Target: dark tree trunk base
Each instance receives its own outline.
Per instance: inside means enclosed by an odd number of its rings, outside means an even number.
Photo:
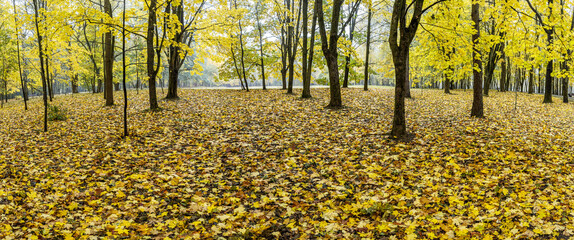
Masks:
[[[412,133],[408,132],[405,132],[403,136],[402,134],[402,137],[396,137],[391,133],[386,134],[390,140],[392,140],[400,142],[410,142],[414,140],[416,135]]]

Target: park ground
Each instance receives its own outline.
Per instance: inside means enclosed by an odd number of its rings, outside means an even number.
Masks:
[[[313,99],[304,100],[277,90],[244,92],[237,90],[182,90],[179,101],[161,101],[162,112],[147,112],[147,94],[130,92],[129,124],[131,136],[122,140],[121,106],[104,107],[101,94],[89,94],[57,96],[53,104],[67,110],[67,120],[49,122],[49,133],[42,132],[41,99],[32,100],[30,111],[24,112],[21,102],[12,101],[0,111],[0,239],[88,239],[92,238],[125,239],[330,239],[439,239],[568,238],[574,235],[574,104],[564,104],[556,97],[553,104],[541,104],[543,96],[492,92],[492,96],[485,98],[485,119],[470,118],[472,91],[456,91],[450,96],[436,90],[413,90],[413,100],[407,100],[408,129],[415,135],[411,142],[396,142],[388,139],[392,119],[393,89],[376,89],[365,92],[359,89],[343,89],[344,108],[340,110],[324,109],[328,102],[328,89],[313,89]],[[124,102],[117,91],[116,103]]]

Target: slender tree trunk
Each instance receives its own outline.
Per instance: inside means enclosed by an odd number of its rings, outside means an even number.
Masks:
[[[16,40],[17,52],[17,56],[18,68],[21,85],[22,91],[22,95],[24,102],[25,110],[28,110],[28,106],[27,102],[28,98],[27,87],[26,89],[23,77],[21,60],[20,45],[18,26],[18,23],[16,5],[15,0],[13,0],[14,16],[15,26]]]
[[[42,81],[43,102],[44,104],[44,132],[48,132],[47,121],[47,111],[48,105],[47,86],[46,75],[44,67],[44,58],[45,58],[43,50],[43,38],[40,32],[39,19],[40,4],[41,0],[33,0],[34,14],[34,21],[36,30],[38,46],[40,65],[40,70]]]
[[[453,71],[452,66],[449,66],[449,73],[445,74],[445,81],[444,92],[445,94],[449,94],[451,93],[450,88],[451,90],[451,79],[452,81]]]
[[[410,88],[411,88],[410,79],[410,54],[409,52],[411,51],[407,51],[406,62],[406,66],[405,71],[406,71],[404,80],[405,80],[404,86],[405,94],[405,98],[412,98]]]
[[[231,52],[233,61],[237,76],[238,76],[240,84],[242,90],[245,90],[244,82],[243,81],[241,72],[238,66],[237,59],[235,55],[234,47],[232,45],[231,47]]]
[[[289,16],[288,20],[289,24],[288,32],[289,38],[288,43],[288,47],[289,55],[288,53],[289,63],[289,72],[288,89],[287,93],[292,94],[293,92],[295,61],[297,54],[298,45],[299,39],[299,35],[301,11],[301,0],[298,13],[296,25],[292,25],[292,20]],[[292,2],[286,6],[290,8],[290,12],[293,13],[295,12],[295,0],[288,0],[286,1],[287,3]]]
[[[110,106],[114,105],[113,90],[114,92],[113,79],[113,73],[114,51],[114,43],[112,34],[111,30],[105,32],[104,37],[104,57],[103,61],[104,65],[104,93],[106,101],[105,105]],[[104,10],[105,14],[109,16],[110,19],[113,18],[112,6],[110,0],[104,0]]]
[[[128,130],[127,112],[128,104],[128,100],[126,82],[126,68],[127,70],[126,63],[126,33],[125,29],[126,9],[126,0],[123,0],[123,4],[122,27],[122,80],[123,87],[124,101],[124,105],[123,112],[124,116],[123,121],[124,132],[123,136],[124,138],[128,136],[129,135]]]
[[[349,53],[345,58],[345,64],[344,75],[343,88],[348,88],[350,65],[351,58],[351,54]],[[356,14],[353,14],[351,10],[351,14],[355,15],[352,19],[350,25],[350,27],[349,40],[352,48],[352,44],[354,36],[354,31],[356,23]]]
[[[529,80],[528,84],[529,84],[528,88],[528,92],[529,94],[533,94],[534,92],[534,87],[535,83],[534,78],[534,70],[533,65],[529,72]]]
[[[302,40],[303,44],[302,49],[302,71],[303,89],[302,98],[308,98],[310,94],[310,92],[306,93],[305,90],[307,81],[307,77],[308,71],[310,71],[307,64],[308,60],[308,28],[308,0],[301,0],[302,2],[302,35],[303,33]]]
[[[244,56],[245,54],[243,38],[243,29],[242,25],[241,20],[238,20],[239,33],[240,51],[240,61],[242,70],[243,78],[245,86],[246,91],[249,92],[249,89],[248,80],[246,76],[245,60]],[[234,0],[234,6],[236,10],[237,8],[237,2],[238,1]]]
[[[506,59],[503,55],[502,59],[503,59],[501,63],[501,73],[500,88],[499,86],[500,92],[504,92],[506,91],[505,86],[504,87],[506,81],[507,75],[507,66],[506,62],[508,61]]]
[[[53,78],[51,77],[50,70],[49,65],[50,67],[50,59],[48,55],[46,55],[47,53],[47,46],[45,52],[45,61],[46,73],[48,92],[49,101],[52,102],[53,100],[53,91],[52,82]]]
[[[370,74],[369,73],[369,66],[370,46],[371,30],[372,10],[372,5],[371,7],[369,3],[368,10],[368,20],[367,29],[366,50],[365,64],[364,71],[364,91],[368,91],[369,79]]]
[[[315,41],[316,25],[318,16],[316,8],[317,6],[315,3],[314,7],[314,11],[311,29],[311,37],[309,43],[309,47],[308,52],[309,50],[307,65],[306,69],[306,73],[303,79],[303,87],[302,98],[311,98],[311,92],[310,88],[311,84],[311,75],[313,71],[313,63],[314,51]],[[309,0],[304,0],[307,1]]]
[[[479,56],[478,41],[480,37],[480,28],[479,3],[473,3],[472,6],[471,17],[474,23],[475,33],[472,37],[473,47],[473,62],[474,67],[473,69],[474,85],[473,87],[474,91],[473,106],[472,104],[471,116],[480,118],[484,117],[483,103],[482,86],[483,82],[482,75],[482,62]]]
[[[265,90],[267,89],[266,86],[265,67],[264,60],[262,31],[262,26],[260,20],[260,11],[261,11],[260,7],[262,7],[261,3],[259,0],[257,7],[257,15],[256,13],[257,21],[257,25],[259,36],[260,54],[260,58],[262,85],[262,89]],[[304,0],[307,1],[309,0]]]

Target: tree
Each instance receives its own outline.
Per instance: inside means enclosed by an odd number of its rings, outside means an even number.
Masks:
[[[18,67],[18,71],[21,84],[21,88],[23,100],[24,102],[25,110],[28,110],[28,106],[27,102],[28,98],[28,93],[25,82],[23,77],[22,68],[20,48],[20,40],[19,33],[18,20],[16,6],[16,1],[14,0],[11,2],[13,3],[14,13],[15,33],[16,37],[17,57]]]
[[[148,11],[148,23],[147,28],[146,43],[147,59],[146,61],[148,78],[149,96],[150,106],[150,110],[154,111],[159,109],[157,100],[156,85],[156,78],[159,72],[161,65],[161,50],[165,36],[165,27],[163,30],[163,36],[159,36],[157,24],[157,13],[158,9],[157,0],[149,0]],[[146,4],[148,1],[146,0]]]
[[[124,132],[123,137],[127,137],[129,135],[128,130],[127,111],[128,105],[128,101],[126,81],[126,68],[127,70],[126,63],[126,23],[125,25],[126,19],[126,0],[123,0],[122,24],[122,77],[123,89],[124,101],[123,116],[124,114],[123,121],[123,126]]]
[[[371,34],[371,30],[372,10],[372,6],[373,8],[371,1],[369,1],[367,5],[368,9],[368,18],[367,29],[366,46],[366,50],[364,68],[364,91],[368,91],[369,79],[370,79],[369,74],[369,60],[370,54]]]
[[[408,7],[405,0],[395,0],[394,2],[390,27],[389,42],[395,68],[395,80],[396,84],[395,91],[395,96],[394,113],[391,133],[390,134],[392,138],[403,139],[407,138],[407,131],[405,111],[405,103],[406,91],[405,80],[408,76],[407,68],[408,66],[409,48],[414,38],[423,14],[434,5],[444,1],[445,0],[438,0],[427,7],[423,9],[424,0],[414,0]],[[412,13],[408,12],[412,4],[413,8]],[[406,22],[409,18],[411,22]],[[408,19],[407,15],[411,15]]]
[[[293,91],[294,78],[295,64],[295,59],[297,55],[297,51],[299,43],[300,31],[301,6],[298,7],[297,21],[295,25],[293,23],[293,16],[295,12],[295,0],[285,0],[287,11],[287,40],[288,62],[288,66],[289,72],[287,93],[292,95]],[[299,1],[299,5],[301,5],[303,1]]]
[[[317,16],[316,4],[314,4],[314,12],[312,20],[311,33],[310,40],[308,40],[307,32],[308,16],[308,0],[303,0],[303,45],[302,49],[303,78],[303,85],[302,98],[312,98],[310,89],[311,81],[311,76],[313,63],[315,40],[316,26],[317,20]]]
[[[473,103],[471,111],[471,116],[480,118],[484,117],[483,105],[482,86],[483,82],[482,75],[482,61],[479,56],[478,41],[480,37],[480,17],[479,13],[480,9],[480,4],[477,2],[473,2],[472,7],[471,13],[471,17],[474,23],[475,32],[472,37],[473,47],[473,80],[474,78],[473,87]]]
[[[338,40],[342,33],[339,33],[339,21],[341,13],[341,7],[345,0],[333,0],[332,11],[330,23],[330,32],[328,37],[327,34],[327,29],[325,24],[325,20],[323,8],[323,0],[316,0],[315,14],[317,14],[321,39],[321,45],[323,53],[327,63],[329,77],[330,99],[329,105],[326,107],[336,109],[342,107],[341,89],[340,85],[338,63]],[[342,29],[344,29],[351,19],[354,14],[357,10],[360,2],[357,2],[354,6],[348,19],[342,25]]]
[[[171,3],[171,12],[175,17],[176,22],[170,25],[173,31],[171,41],[169,48],[169,66],[168,89],[167,99],[175,99],[179,98],[177,93],[178,83],[178,78],[182,67],[187,57],[192,50],[190,48],[194,41],[194,37],[197,31],[205,27],[197,26],[197,23],[206,5],[206,1],[202,0],[198,2],[193,2],[195,3],[189,7],[193,7],[194,11],[190,14],[188,18],[185,18],[185,2],[182,0]]]
[[[551,22],[551,18],[553,10],[553,0],[548,0],[548,10],[549,12],[545,22],[542,15],[532,4],[530,0],[526,0],[526,1],[531,9],[533,11],[538,22],[542,27],[547,36],[547,45],[549,49],[554,41],[554,37],[555,29]],[[552,78],[554,63],[553,59],[547,59],[546,70],[545,91],[543,103],[553,103],[552,96],[552,88],[553,76]]]
[[[114,104],[113,93],[113,74],[114,52],[114,42],[112,33],[111,28],[105,32],[104,37],[104,94],[106,101],[106,106],[110,106]],[[104,0],[104,11],[107,16],[111,19],[113,18],[112,6],[110,0]]]
[[[40,12],[44,10],[45,2],[41,0],[32,0],[33,9],[34,15],[34,24],[36,31],[36,38],[38,46],[38,52],[40,64],[40,69],[42,85],[43,100],[44,106],[44,129],[43,127],[44,132],[48,132],[47,120],[48,122],[47,115],[48,108],[47,91],[47,83],[45,67],[44,60],[45,62],[45,57],[43,45],[43,37],[40,31],[40,27],[41,21],[40,16]]]
[[[257,28],[258,32],[260,52],[260,65],[261,69],[262,87],[263,90],[266,90],[266,86],[265,65],[264,61],[263,44],[263,33],[261,21],[261,13],[263,6],[261,0],[258,0],[256,7]]]

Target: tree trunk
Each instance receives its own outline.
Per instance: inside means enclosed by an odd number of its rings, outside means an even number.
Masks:
[[[302,98],[311,98],[311,92],[310,88],[311,82],[311,75],[313,71],[312,69],[313,63],[314,51],[315,41],[316,25],[318,16],[316,8],[316,4],[314,7],[314,11],[311,29],[311,37],[309,43],[308,51],[309,51],[306,70],[306,73],[303,79],[303,87]],[[307,1],[309,0],[304,0]],[[306,51],[308,50],[303,50]]]
[[[246,76],[246,72],[244,55],[245,53],[243,39],[243,30],[241,22],[241,20],[238,21],[239,31],[240,51],[241,56],[240,60],[242,71],[245,87],[246,91],[249,92],[249,89],[248,80]],[[236,10],[237,9],[237,5],[236,0],[234,0],[234,5]]]
[[[159,108],[157,100],[156,85],[156,79],[157,75],[156,66],[154,66],[155,54],[154,47],[155,29],[157,22],[157,17],[156,13],[157,9],[157,0],[150,0],[148,11],[148,24],[146,40],[147,62],[148,82],[149,92],[150,110],[156,110]],[[156,57],[161,59],[161,55]]]
[[[500,92],[505,92],[506,90],[504,86],[504,85],[506,81],[507,75],[507,71],[506,58],[503,57],[502,59],[503,59],[501,63],[501,73],[500,88],[499,86]]]
[[[168,87],[168,91],[166,99],[178,99],[178,78],[181,66],[182,66],[184,59],[181,58],[180,53],[181,49],[179,45],[182,41],[182,37],[184,29],[183,23],[184,19],[184,10],[183,6],[184,2],[181,0],[178,7],[173,7],[172,10],[180,24],[172,40],[177,44],[170,45],[169,50],[169,64]]]
[[[482,62],[479,56],[478,41],[480,37],[480,28],[479,3],[473,3],[472,6],[471,17],[474,23],[474,27],[476,32],[472,35],[473,49],[473,63],[474,67],[473,70],[474,85],[473,87],[474,91],[473,106],[472,104],[471,116],[480,118],[484,117],[483,103],[482,86],[483,82],[482,75]]]
[[[111,30],[104,33],[104,77],[104,89],[106,102],[105,105],[110,106],[114,105],[113,90],[114,92],[113,79],[113,73],[114,51],[114,47],[113,38]],[[104,0],[104,11],[106,15],[107,15],[112,19],[113,17],[112,8],[110,0]]]
[[[397,79],[395,89],[394,113],[392,127],[391,136],[398,138],[406,137],[407,133],[406,126],[405,101],[406,96],[406,92],[405,85],[406,81],[400,81],[400,79],[407,79],[407,61],[408,55],[407,50],[399,51],[393,58],[395,69],[395,79]]]
[[[532,66],[529,72],[529,80],[528,84],[529,84],[528,88],[528,92],[529,94],[533,94],[534,92],[534,87],[535,83],[534,78],[534,70],[533,66]]]
[[[566,76],[562,78],[562,91],[563,103],[568,103],[569,101],[568,90],[569,80],[568,76]],[[562,64],[565,71],[565,72],[569,72],[569,69],[568,62],[565,62]],[[571,53],[567,54],[571,57]],[[572,51],[568,51],[570,52]]]
[[[124,117],[123,121],[124,133],[123,137],[125,138],[129,135],[128,130],[127,112],[128,104],[128,100],[126,82],[126,68],[127,70],[126,63],[126,33],[125,29],[126,9],[126,0],[123,0],[122,31],[122,78],[123,88],[124,102],[123,113]]]
[[[72,78],[71,84],[72,92],[72,93],[76,94],[74,93],[79,93],[78,88],[78,84],[79,78],[78,74],[75,74]]]
[[[302,43],[303,41],[302,52],[302,62],[303,88],[302,98],[309,98],[310,96],[310,89],[306,93],[307,75],[309,70],[307,65],[308,59],[308,4],[308,0],[301,0],[302,2],[302,14],[303,12],[302,21],[302,32],[303,36]]]
[[[265,67],[264,62],[263,46],[262,35],[262,28],[260,20],[260,11],[259,7],[262,6],[260,0],[258,3],[257,13],[256,18],[257,16],[257,26],[259,35],[260,55],[260,59],[262,83],[262,89],[265,90],[267,89],[266,86]],[[305,0],[307,1],[309,0]]]
[[[316,0],[315,4],[317,4],[316,10],[317,10],[320,33],[321,37],[322,49],[327,62],[327,65],[329,73],[330,97],[330,102],[327,108],[341,108],[342,104],[340,84],[339,80],[337,43],[339,38],[338,33],[341,6],[344,2],[344,0],[334,0],[332,8],[330,35],[328,39],[327,36],[323,11],[323,5],[322,0]]]
[[[451,90],[451,83],[453,72],[452,66],[449,66],[449,73],[445,74],[445,81],[444,92],[445,94],[449,94],[451,93],[450,88]]]
[[[16,8],[16,4],[15,0],[13,0],[14,15],[15,27],[16,38],[17,54],[17,59],[19,75],[21,84],[21,88],[23,100],[24,102],[25,110],[28,110],[28,106],[27,102],[28,98],[27,94],[27,89],[25,86],[22,70],[21,56],[20,49],[20,44],[18,26],[17,13],[18,15]]]
[[[39,23],[39,12],[42,7],[38,6],[43,2],[40,0],[33,0],[34,14],[34,21],[36,30],[38,46],[39,54],[40,66],[40,70],[42,82],[42,88],[44,108],[44,132],[48,132],[47,123],[47,113],[48,103],[46,73],[44,67],[44,62],[45,56],[43,50],[43,38],[40,32]]]
[[[344,75],[343,88],[348,88],[349,77],[351,54],[349,53],[345,58],[345,64]],[[353,16],[350,25],[350,27],[349,40],[352,48],[352,44],[354,36],[354,31],[356,23],[356,14],[353,14],[352,10],[350,14],[351,14],[355,15]]]
[[[406,65],[405,72],[406,70],[405,77],[405,81],[404,85],[405,93],[405,98],[412,98],[410,88],[411,88],[410,79],[410,54],[409,52],[411,51],[407,51],[406,61]]]
[[[365,65],[364,70],[364,91],[368,91],[369,79],[369,66],[370,46],[371,30],[372,10],[372,6],[368,5],[368,21],[367,28],[366,49]]]

